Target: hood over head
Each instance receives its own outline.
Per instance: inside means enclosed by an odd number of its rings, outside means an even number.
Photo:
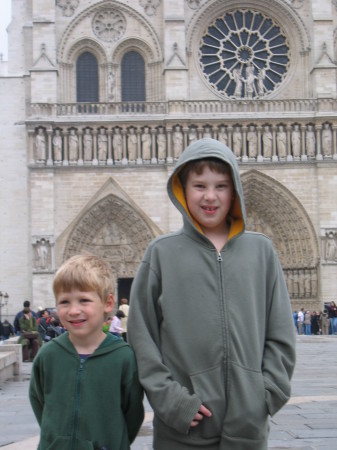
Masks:
[[[229,239],[244,231],[245,227],[246,217],[242,186],[239,171],[239,167],[232,151],[226,146],[217,140],[209,138],[205,138],[196,141],[186,148],[177,162],[174,170],[168,180],[167,186],[168,194],[172,202],[182,214],[184,219],[190,222],[203,234],[199,225],[192,217],[188,209],[185,197],[184,190],[179,177],[179,173],[185,164],[192,161],[208,158],[215,158],[219,159],[230,166],[235,192],[235,197],[232,209],[230,214],[231,224],[230,228]]]

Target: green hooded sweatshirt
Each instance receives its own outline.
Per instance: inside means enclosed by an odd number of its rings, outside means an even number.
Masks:
[[[34,360],[29,393],[30,401],[41,430],[38,450],[96,450],[104,448],[111,450],[128,450],[131,443],[135,438],[144,418],[143,399],[143,392],[139,383],[135,358],[130,346],[120,339],[109,334],[89,358],[80,358],[66,333],[44,345]]]
[[[211,450],[260,450],[267,449],[269,415],[275,414],[287,401],[290,395],[290,382],[295,362],[295,335],[289,297],[278,257],[269,238],[259,233],[245,231],[245,207],[237,162],[230,149],[214,139],[203,139],[193,143],[184,151],[168,181],[168,195],[183,217],[183,227],[177,232],[159,237],[149,245],[132,285],[127,337],[136,354],[140,379],[154,411],[154,450],[206,449]],[[236,194],[230,217],[231,225],[227,242],[219,253],[192,218],[187,208],[183,189],[178,174],[182,167],[191,160],[215,157],[230,165]],[[191,428],[191,423],[201,404],[211,410],[213,417],[203,419],[198,426]]]

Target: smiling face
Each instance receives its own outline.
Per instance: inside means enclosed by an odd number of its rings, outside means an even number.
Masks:
[[[200,174],[194,171],[190,171],[187,178],[185,188],[185,194],[188,208],[192,216],[199,224],[205,234],[224,233],[226,229],[226,220],[231,208],[234,196],[234,190],[232,178],[230,173],[222,173],[212,170],[206,165]]]
[[[68,331],[70,339],[74,344],[79,341],[88,339],[93,342],[100,339],[102,335],[102,327],[106,314],[112,311],[114,305],[113,296],[109,296],[108,300],[104,303],[97,292],[83,292],[73,288],[70,292],[61,292],[57,295],[56,302],[59,317],[62,324]]]

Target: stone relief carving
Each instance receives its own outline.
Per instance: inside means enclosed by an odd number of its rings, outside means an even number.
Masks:
[[[33,247],[33,271],[50,271],[52,268],[52,253],[51,236],[35,236],[32,243]]]
[[[149,129],[148,127],[144,127],[144,130],[142,136],[142,157],[144,161],[150,161],[151,159],[152,139],[150,132],[149,134]]]
[[[157,7],[160,5],[160,0],[139,0],[140,5],[144,8],[145,13],[149,16],[155,15]]]
[[[56,0],[56,5],[60,7],[63,11],[63,15],[69,17],[73,15],[75,11],[79,4],[79,0]]]
[[[92,23],[92,27],[94,34],[102,40],[106,42],[113,42],[118,40],[124,35],[126,28],[126,20],[124,16],[121,12],[114,9],[106,9],[96,13],[93,18]]]
[[[322,245],[322,257],[325,262],[326,263],[333,264],[337,264],[337,229],[325,229],[327,230],[323,230]]]
[[[86,213],[75,227],[72,233],[69,237],[64,254],[64,259],[83,251],[87,251],[104,257],[110,264],[116,275],[133,277],[138,267],[147,246],[154,236],[149,226],[128,203],[113,195],[109,195],[97,203]]]
[[[69,143],[69,161],[70,163],[74,163],[78,161],[78,137],[76,133],[75,129],[71,129],[70,132],[68,139]]]

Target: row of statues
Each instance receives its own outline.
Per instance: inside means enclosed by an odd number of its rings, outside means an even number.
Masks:
[[[300,298],[315,298],[318,292],[317,287],[318,278],[317,275],[317,270],[314,268],[310,268],[306,269],[288,269],[284,270],[284,274],[285,280],[287,284],[288,292],[291,299]]]
[[[100,163],[113,162],[171,162],[179,158],[185,146],[202,137],[209,137],[217,139],[230,147],[237,159],[248,160],[293,160],[321,158],[332,158],[337,159],[336,146],[336,130],[328,122],[316,128],[311,123],[303,127],[296,123],[290,127],[265,125],[260,127],[253,125],[243,127],[238,125],[231,127],[222,125],[215,130],[208,126],[201,128],[194,126],[184,128],[178,124],[168,131],[162,126],[151,129],[147,125],[139,129],[132,127],[123,130],[119,127],[109,130],[105,128],[93,129],[87,127],[82,130],[73,129],[67,130],[57,128],[48,134],[44,127],[39,127],[35,132],[35,151],[34,160],[38,163],[45,163],[48,159],[57,164],[66,161],[73,163],[80,161],[87,163],[94,161]]]

